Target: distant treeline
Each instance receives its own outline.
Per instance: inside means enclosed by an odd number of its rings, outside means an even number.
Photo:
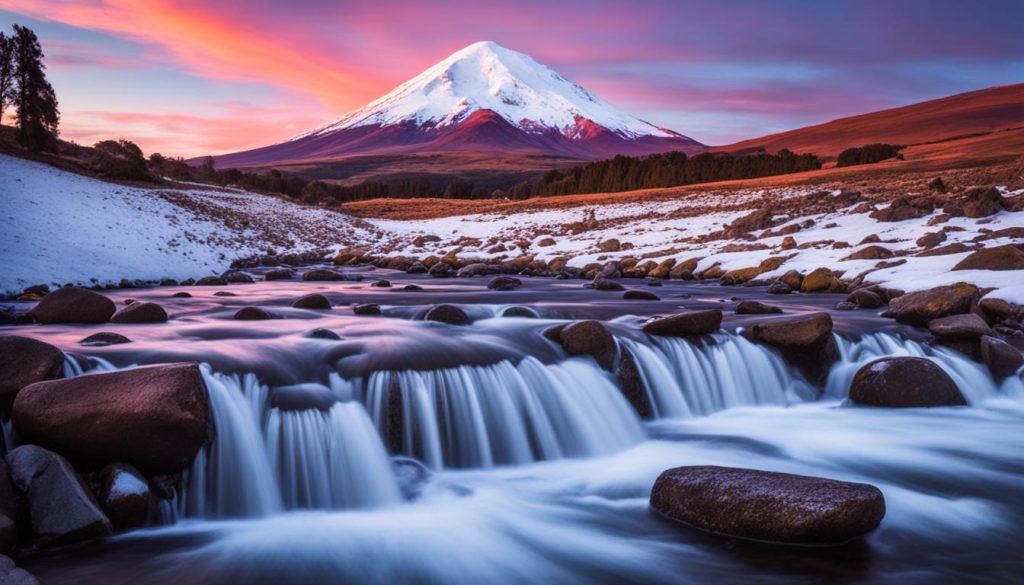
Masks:
[[[898,153],[906,147],[899,145],[876,143],[857,147],[849,148],[841,152],[837,159],[836,167],[842,167],[875,163],[892,158],[897,158],[902,160],[903,156]]]
[[[740,156],[718,153],[703,153],[690,157],[680,152],[657,154],[641,158],[620,155],[608,160],[595,162],[562,171],[551,171],[538,181],[523,183],[510,190],[510,197],[546,196],[625,191],[641,189],[669,187],[726,180],[745,179],[807,171],[821,168],[821,161],[813,154],[796,154],[788,150],[782,150],[776,155],[764,153]]]

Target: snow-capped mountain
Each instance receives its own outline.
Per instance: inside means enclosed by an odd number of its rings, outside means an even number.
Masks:
[[[218,166],[247,166],[329,159],[359,154],[465,151],[525,152],[591,159],[621,154],[643,154],[673,150],[696,151],[704,146],[681,134],[655,126],[622,111],[526,55],[485,40],[463,48],[382,97],[336,121],[276,145],[217,158]]]

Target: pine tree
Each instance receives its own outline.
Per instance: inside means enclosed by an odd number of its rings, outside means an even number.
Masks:
[[[14,86],[15,76],[14,63],[15,41],[13,37],[9,37],[0,31],[0,126],[2,126],[4,113],[15,97]]]
[[[18,142],[29,151],[56,150],[59,116],[57,100],[54,90],[46,78],[42,48],[34,32],[26,27],[14,24],[14,40],[15,44],[14,69],[16,89],[13,105],[17,108]]]

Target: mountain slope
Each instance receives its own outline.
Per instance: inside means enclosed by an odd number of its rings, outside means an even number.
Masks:
[[[1024,126],[1024,83],[979,90],[891,109],[839,119],[825,123],[744,141],[715,148],[722,151],[741,152],[761,148],[773,153],[785,148],[800,153],[810,152],[824,157],[837,155],[846,148],[872,143],[884,143],[908,145],[928,143]]]
[[[214,158],[219,167],[260,166],[330,160],[354,155],[428,152],[491,151],[505,153],[524,153],[587,159],[605,158],[617,154],[644,154],[672,150],[696,151],[704,145],[677,133],[657,127],[620,110],[529,57],[491,42],[478,42],[455,53],[384,96],[330,124],[275,145]]]

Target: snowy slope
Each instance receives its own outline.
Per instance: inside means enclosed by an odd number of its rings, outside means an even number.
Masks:
[[[305,208],[267,196],[235,191],[195,190],[155,190],[126,187],[59,170],[51,166],[0,154],[0,207],[4,226],[0,232],[0,258],[4,258],[0,276],[0,292],[17,292],[33,284],[93,283],[118,282],[121,278],[136,279],[188,278],[221,273],[229,267],[232,260],[273,249],[280,251],[299,250],[353,243],[367,238],[363,230],[348,216],[325,210]]]
[[[504,48],[494,42],[482,41],[465,47],[375,101],[335,122],[296,137],[300,138],[369,125],[390,125],[412,122],[420,126],[426,125],[444,127],[460,122],[476,111],[489,109],[520,129],[529,132],[555,129],[569,138],[579,131],[578,121],[582,118],[630,139],[643,136],[678,137],[677,133],[659,128],[619,110],[592,93],[524,54]]]

